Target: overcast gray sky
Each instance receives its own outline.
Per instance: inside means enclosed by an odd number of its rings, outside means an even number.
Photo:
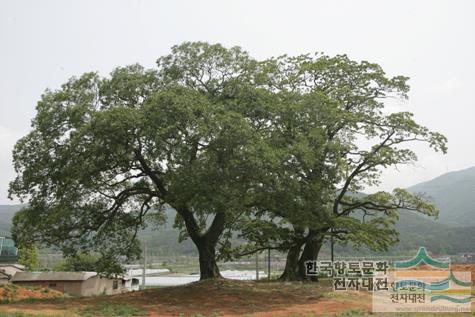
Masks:
[[[94,70],[106,76],[114,67],[138,62],[146,66],[152,66],[158,57],[169,52],[170,46],[186,41],[203,41],[241,46],[258,59],[283,54],[298,54],[318,51],[330,54],[346,53],[353,59],[377,62],[391,75],[405,75],[410,77],[411,92],[409,101],[393,105],[394,109],[414,112],[417,121],[449,137],[449,153],[445,155],[434,153],[422,147],[416,147],[420,160],[413,166],[401,166],[398,171],[390,169],[383,174],[381,189],[409,186],[432,178],[449,171],[467,168],[475,165],[475,102],[473,96],[475,88],[475,1],[292,1],[261,0],[247,1],[159,1],[155,0],[103,1],[43,1],[0,0],[0,204],[16,203],[7,199],[8,183],[14,176],[11,160],[11,151],[16,140],[28,132],[38,99],[45,88],[56,88],[71,76]]]

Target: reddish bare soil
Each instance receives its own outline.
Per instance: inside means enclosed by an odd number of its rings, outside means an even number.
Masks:
[[[75,315],[81,308],[111,306],[129,305],[137,307],[146,312],[152,317],[159,316],[190,316],[200,314],[204,316],[259,316],[268,317],[272,316],[307,315],[330,315],[353,308],[367,311],[371,310],[371,299],[369,294],[357,293],[334,294],[328,282],[314,283],[294,283],[239,281],[223,280],[219,281],[212,281],[198,282],[184,286],[150,289],[142,291],[112,296],[105,296],[90,298],[80,298],[52,301],[22,302],[0,305],[0,311],[19,311],[29,313],[39,313]]]
[[[460,272],[471,272],[471,277],[472,281],[475,285],[475,264],[452,264],[450,265],[450,269],[451,271]],[[422,265],[414,269],[419,270],[429,270],[433,269],[430,266],[426,265]]]
[[[28,299],[48,299],[61,298],[65,297],[63,293],[51,289],[45,288],[37,288],[21,287],[16,285],[10,284],[0,285],[0,302],[7,302],[18,301]]]
[[[475,284],[475,265],[473,264],[452,264],[451,266],[451,270],[454,271],[467,272],[471,272],[472,285],[473,284]]]
[[[136,307],[142,312],[151,317],[162,316],[166,317],[177,316],[233,317],[237,316],[258,317],[265,317],[278,316],[284,317],[311,316],[331,316],[342,313],[346,316],[353,316],[355,311],[370,312],[372,304],[371,294],[364,292],[333,292],[329,281],[322,281],[318,283],[290,283],[219,280],[198,282],[182,286],[158,288],[112,296],[104,296],[89,298],[75,298],[30,302],[22,302],[0,305],[0,312],[14,312],[19,311],[29,313],[68,316],[79,316],[82,310],[99,311],[101,307],[118,307],[122,305],[128,305]]]

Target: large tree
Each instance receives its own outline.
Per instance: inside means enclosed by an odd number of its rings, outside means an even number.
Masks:
[[[92,72],[73,78],[56,91],[46,91],[38,104],[31,132],[16,143],[13,162],[18,175],[10,185],[10,195],[29,201],[29,205],[14,218],[14,237],[24,243],[38,242],[60,246],[66,255],[73,255],[81,251],[99,255],[106,267],[117,268],[106,264],[138,256],[137,231],[152,219],[161,220],[161,207],[168,205],[177,211],[176,225],[181,229],[182,237],[191,239],[199,251],[201,279],[221,277],[216,262],[216,248],[226,257],[234,251],[228,242],[234,229],[251,241],[245,253],[270,246],[289,253],[284,278],[302,278],[303,262],[317,256],[322,243],[330,231],[336,237],[383,248],[394,241],[395,232],[390,226],[397,217],[397,208],[408,208],[434,215],[435,209],[421,198],[401,190],[364,196],[358,194],[366,185],[377,183],[380,169],[416,160],[415,152],[403,147],[405,143],[415,141],[427,142],[437,150],[445,151],[445,138],[417,124],[409,113],[388,113],[384,111],[384,99],[393,96],[405,97],[408,90],[405,77],[388,78],[378,65],[365,62],[357,63],[344,56],[305,56],[273,58],[258,63],[241,50],[197,42],[173,46],[171,54],[158,59],[156,69],[148,70],[136,65],[116,69],[110,77],[102,78]],[[365,213],[365,217],[354,217],[355,212]],[[368,238],[376,233],[376,241]]]
[[[10,195],[28,201],[29,206],[15,216],[13,234],[18,241],[35,241],[60,247],[69,257],[79,252],[93,253],[109,263],[136,258],[140,251],[136,233],[152,218],[160,219],[160,212],[166,204],[178,211],[177,224],[196,245],[199,253],[201,279],[221,277],[215,257],[217,243],[226,227],[249,207],[249,190],[260,174],[261,138],[254,124],[252,106],[260,98],[259,93],[249,80],[256,63],[247,54],[237,47],[229,49],[204,43],[185,43],[172,48],[172,54],[157,59],[157,69],[147,70],[138,65],[118,68],[104,79],[94,72],[70,80],[57,90],[45,92],[38,104],[31,132],[17,142],[13,155],[17,177],[10,183]]]
[[[397,241],[397,232],[392,226],[397,219],[399,209],[407,209],[433,216],[437,215],[437,209],[420,195],[413,195],[402,189],[395,189],[391,193],[381,191],[367,196],[361,193],[368,186],[378,185],[381,171],[386,168],[414,162],[418,157],[406,144],[416,142],[426,143],[436,151],[446,152],[446,138],[416,123],[409,112],[391,112],[385,109],[385,100],[392,98],[407,98],[408,87],[405,76],[388,77],[378,64],[352,61],[346,56],[304,55],[296,57],[285,56],[267,61],[266,73],[260,78],[280,97],[282,106],[273,109],[274,113],[272,136],[268,138],[279,157],[265,186],[261,187],[256,198],[255,211],[241,220],[238,226],[242,236],[251,243],[226,252],[236,256],[257,252],[268,247],[287,252],[287,262],[282,278],[288,280],[305,279],[305,261],[316,260],[324,240],[330,236],[340,240],[351,241],[355,246],[365,245],[376,250],[383,250]]]

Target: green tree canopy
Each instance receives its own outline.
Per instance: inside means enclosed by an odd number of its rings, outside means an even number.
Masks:
[[[270,136],[267,140],[277,157],[265,180],[265,185],[260,187],[256,195],[255,211],[235,226],[250,243],[235,249],[227,247],[223,253],[237,256],[258,251],[269,247],[288,252],[287,265],[283,279],[305,279],[304,262],[316,259],[323,241],[330,235],[340,240],[350,241],[356,246],[365,245],[377,250],[383,250],[397,241],[397,232],[392,226],[397,219],[399,209],[407,209],[433,216],[437,216],[437,210],[420,195],[413,195],[402,189],[394,189],[392,193],[382,191],[369,195],[360,194],[366,187],[378,185],[381,171],[386,168],[411,163],[417,160],[416,153],[406,145],[415,142],[424,142],[436,151],[446,152],[446,138],[439,133],[431,131],[415,122],[410,112],[390,112],[384,108],[387,98],[407,98],[408,87],[405,76],[388,77],[378,64],[363,62],[354,62],[344,55],[332,57],[318,54],[293,57],[284,56],[266,61],[261,79],[279,98],[281,107],[274,107]]]
[[[148,70],[136,65],[115,69],[110,77],[102,78],[95,73],[87,73],[78,78],[72,78],[58,90],[45,92],[38,104],[31,132],[17,142],[13,153],[15,170],[19,174],[10,186],[10,195],[29,200],[29,206],[15,216],[13,233],[19,241],[38,241],[50,245],[59,245],[67,256],[83,251],[99,254],[106,262],[137,258],[140,251],[136,237],[137,231],[145,225],[144,218],[154,214],[158,217],[163,206],[168,205],[178,211],[177,225],[199,247],[201,278],[219,277],[219,271],[215,261],[215,247],[225,227],[248,206],[248,190],[259,174],[261,139],[247,113],[256,110],[246,100],[260,95],[249,81],[248,75],[254,67],[255,62],[239,48],[226,49],[221,46],[202,43],[185,43],[173,48],[171,54],[157,60],[158,69]]]
[[[351,61],[347,56],[304,55],[293,57],[284,56],[257,62],[240,48],[196,42],[174,46],[170,54],[157,59],[157,68],[147,70],[138,65],[117,68],[105,79],[94,72],[70,80],[57,90],[47,90],[39,101],[31,132],[17,142],[13,155],[17,177],[10,183],[10,195],[29,201],[29,206],[15,216],[13,233],[18,242],[28,243],[33,241],[60,246],[66,256],[73,256],[79,252],[97,254],[103,267],[140,256],[137,233],[151,218],[161,222],[163,206],[170,206],[177,211],[176,226],[181,229],[181,238],[190,238],[199,250],[201,279],[220,277],[216,261],[216,247],[224,257],[269,246],[288,252],[286,275],[297,276],[304,260],[315,258],[330,229],[336,237],[383,249],[396,239],[391,225],[397,218],[397,209],[404,208],[435,215],[436,210],[421,197],[396,189],[393,193],[381,192],[370,195],[358,195],[367,185],[377,185],[382,168],[414,162],[417,155],[405,145],[410,142],[425,142],[436,150],[446,151],[445,137],[416,123],[408,112],[390,113],[383,107],[386,98],[405,98],[409,89],[406,76],[388,77],[378,64]],[[250,241],[245,250],[234,250],[228,241],[234,230]],[[353,216],[358,212],[365,214],[360,218]]]
[[[19,246],[18,251],[18,263],[24,265],[28,270],[33,271],[34,271],[40,268],[40,264],[38,254],[38,249],[35,244],[23,244]]]

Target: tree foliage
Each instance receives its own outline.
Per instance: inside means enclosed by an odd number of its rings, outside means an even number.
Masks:
[[[140,250],[136,238],[138,230],[145,226],[144,217],[160,216],[163,206],[169,205],[178,212],[177,226],[183,228],[184,235],[189,236],[199,249],[202,278],[220,276],[215,261],[215,246],[227,224],[246,208],[248,188],[258,174],[260,138],[244,113],[252,106],[243,100],[253,88],[245,77],[253,62],[247,54],[238,48],[226,49],[219,45],[209,45],[205,43],[185,43],[172,49],[172,54],[157,60],[158,69],[148,70],[136,65],[115,69],[109,78],[102,78],[95,73],[87,73],[78,78],[72,78],[58,90],[45,92],[37,106],[37,114],[32,123],[32,131],[17,142],[13,153],[15,169],[18,175],[10,186],[10,195],[29,200],[29,206],[15,217],[13,233],[18,240],[40,241],[48,245],[59,245],[67,257],[80,251],[98,253],[104,261],[116,261],[138,258]]]
[[[330,57],[323,54],[279,57],[258,61],[239,48],[196,42],[174,46],[170,54],[159,58],[155,69],[146,69],[137,65],[118,68],[104,78],[93,72],[70,80],[57,90],[45,92],[38,104],[31,132],[17,142],[13,155],[17,177],[10,183],[10,195],[29,201],[29,205],[15,217],[13,233],[18,241],[39,241],[48,245],[58,245],[68,257],[83,251],[98,254],[100,262],[111,263],[137,258],[140,252],[136,232],[144,227],[148,218],[163,222],[163,207],[170,206],[177,211],[176,225],[181,231],[181,239],[191,238],[199,250],[201,278],[215,278],[220,276],[215,258],[217,246],[222,257],[231,257],[269,247],[289,252],[294,263],[316,256],[322,243],[330,233],[336,238],[383,249],[398,239],[392,225],[397,219],[397,209],[404,208],[435,216],[436,209],[422,198],[400,189],[368,195],[358,194],[369,185],[378,185],[381,169],[416,161],[416,154],[405,145],[410,142],[424,142],[437,151],[446,152],[446,138],[416,123],[409,112],[390,113],[383,107],[386,98],[407,98],[407,78],[402,76],[388,77],[378,64],[353,61],[344,55]],[[250,243],[236,250],[229,242],[235,231]]]
[[[120,264],[116,262],[107,262],[95,255],[86,253],[78,253],[74,255],[66,257],[61,261],[57,263],[53,269],[55,271],[80,272],[89,271],[95,272],[99,272],[103,273],[107,275],[114,275],[118,273],[123,273],[124,271]]]
[[[303,278],[304,261],[315,259],[324,240],[330,235],[341,241],[350,241],[356,246],[366,245],[375,250],[384,250],[397,241],[397,232],[392,226],[398,218],[398,209],[405,209],[420,212],[430,216],[437,216],[437,210],[420,195],[413,195],[402,189],[395,189],[392,193],[383,191],[368,195],[360,194],[366,187],[378,185],[381,171],[386,168],[411,163],[417,160],[416,153],[405,145],[414,142],[424,142],[436,151],[446,152],[446,138],[439,133],[431,131],[415,122],[410,112],[390,112],[384,109],[384,101],[389,98],[407,98],[408,87],[405,76],[388,77],[379,65],[366,62],[354,62],[344,55],[332,57],[317,54],[316,56],[280,57],[266,62],[265,73],[261,78],[280,99],[281,107],[274,108],[271,130],[270,147],[274,149],[277,157],[264,186],[259,189],[255,206],[257,211],[244,218],[237,227],[250,243],[237,249],[225,248],[226,254],[236,255],[247,254],[269,247],[289,252],[290,257],[300,256],[298,263],[289,259],[284,278]]]
[[[18,259],[18,263],[25,266],[28,270],[33,271],[37,270],[40,268],[40,264],[38,254],[38,248],[33,244],[23,244],[19,246],[18,251],[19,256]]]

